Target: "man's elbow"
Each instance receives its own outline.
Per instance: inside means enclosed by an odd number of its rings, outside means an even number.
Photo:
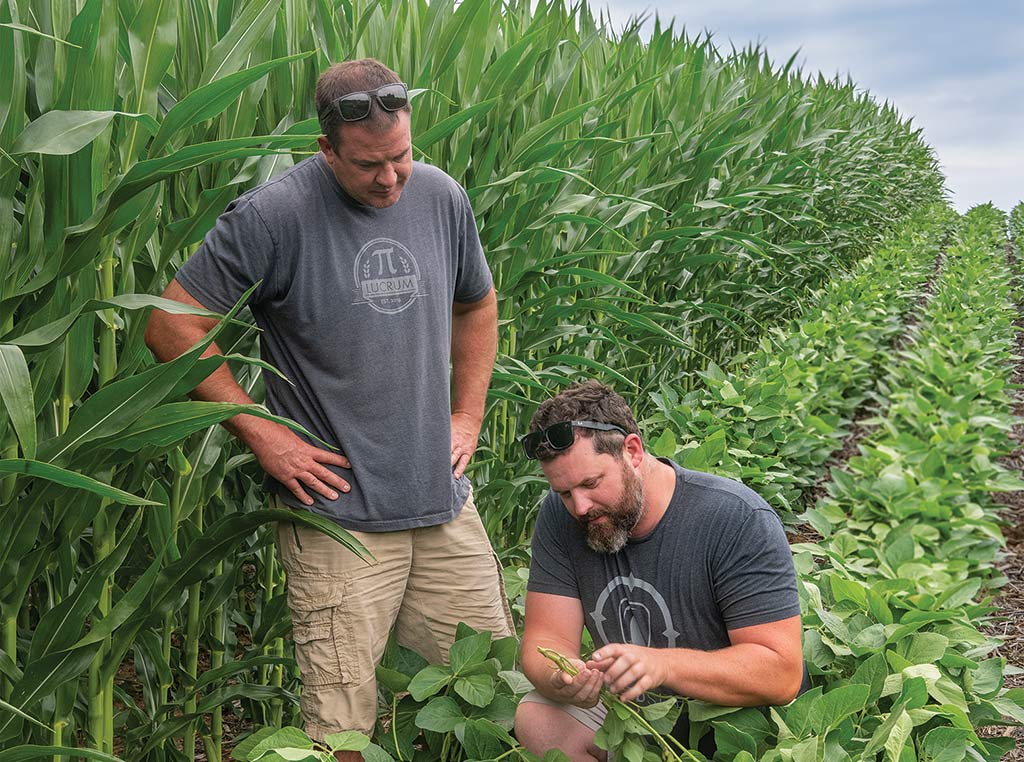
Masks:
[[[144,334],[144,340],[146,345],[158,360],[162,360],[159,349],[159,337],[165,333],[160,324],[167,314],[159,310],[155,310],[150,313],[146,326]]]
[[[799,694],[803,683],[804,671],[802,662],[786,669],[785,671],[767,692],[765,705],[778,706],[787,704],[794,700]]]

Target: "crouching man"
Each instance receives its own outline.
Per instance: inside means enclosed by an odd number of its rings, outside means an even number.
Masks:
[[[535,755],[556,747],[579,762],[605,761],[607,754],[593,743],[605,715],[598,694],[604,685],[625,701],[646,699],[645,692],[672,693],[733,707],[787,704],[799,693],[804,679],[799,602],[791,553],[779,517],[763,499],[737,481],[688,470],[646,452],[630,408],[618,394],[594,380],[573,386],[540,406],[522,443],[529,458],[538,459],[552,490],[541,506],[534,533],[522,648],[523,669],[536,688],[519,703],[515,724],[518,739]],[[555,669],[536,647],[552,648],[571,658],[580,671],[575,677]],[[584,624],[592,636],[595,649],[586,663],[579,658]],[[689,727],[684,715],[673,734],[686,743]],[[710,735],[702,741],[700,750],[713,753]]]

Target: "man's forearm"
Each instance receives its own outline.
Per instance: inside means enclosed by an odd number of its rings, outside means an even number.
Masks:
[[[175,359],[204,339],[209,330],[216,324],[213,320],[192,315],[175,315],[161,311],[154,311],[150,316],[145,336],[146,343],[159,361],[166,362]],[[223,363],[189,393],[192,398],[204,401],[244,404],[253,404],[253,400],[237,382],[226,363]],[[253,416],[237,415],[223,423],[229,431],[251,447],[254,440],[267,425],[275,428],[278,424]],[[175,280],[163,296],[197,307],[203,306],[180,287]],[[224,354],[214,341],[203,353],[203,358]]]
[[[452,332],[452,412],[467,414],[479,423],[483,417],[487,392],[496,355],[497,343],[497,309],[494,291],[469,308],[461,307],[454,310]]]
[[[802,665],[797,667],[768,647],[752,643],[740,643],[713,652],[690,649],[652,649],[660,652],[665,676],[662,685],[680,695],[699,699],[723,706],[757,706],[786,704],[795,697],[802,681]]]

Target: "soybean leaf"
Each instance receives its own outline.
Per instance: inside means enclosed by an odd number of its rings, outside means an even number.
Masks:
[[[464,727],[463,745],[469,758],[480,760],[497,759],[510,748],[514,748],[517,744],[504,729],[487,719],[473,719],[467,721]]]
[[[490,650],[491,636],[489,632],[485,631],[461,639],[454,642],[449,651],[449,661],[452,673],[457,675],[466,668],[483,662],[488,656]]]
[[[514,670],[501,670],[498,675],[509,687],[512,691],[514,695],[521,695],[527,693],[533,689],[533,687],[529,680],[521,672]]]
[[[455,692],[470,704],[479,707],[486,707],[495,696],[495,679],[488,675],[457,676],[454,685]]]
[[[324,737],[324,742],[334,751],[361,751],[369,744],[370,740],[366,735],[357,731],[345,731],[331,734]]]
[[[364,762],[395,762],[393,757],[382,748],[373,743],[370,743],[361,751]]]
[[[233,759],[243,762],[251,762],[253,753],[262,753],[264,749],[257,750],[258,747],[267,739],[276,734],[286,732],[290,733],[297,729],[289,728],[283,728],[265,727],[257,730],[238,743],[232,750],[231,755]]]
[[[377,682],[395,694],[407,691],[411,678],[401,672],[381,666],[377,666],[376,670]]]
[[[417,701],[422,701],[434,695],[451,682],[453,675],[448,667],[441,665],[428,665],[414,676],[410,682],[408,687],[410,695]]]
[[[448,696],[434,696],[417,714],[415,720],[417,727],[434,732],[445,733],[454,730],[457,725],[466,719],[455,700]]]

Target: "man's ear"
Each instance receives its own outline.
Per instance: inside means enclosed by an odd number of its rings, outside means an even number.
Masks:
[[[641,438],[636,434],[628,434],[624,442],[624,457],[632,464],[634,468],[638,468],[643,461],[645,456],[645,450]]]
[[[333,152],[330,144],[328,140],[325,135],[320,135],[317,140],[320,149],[329,159],[332,152]]]

